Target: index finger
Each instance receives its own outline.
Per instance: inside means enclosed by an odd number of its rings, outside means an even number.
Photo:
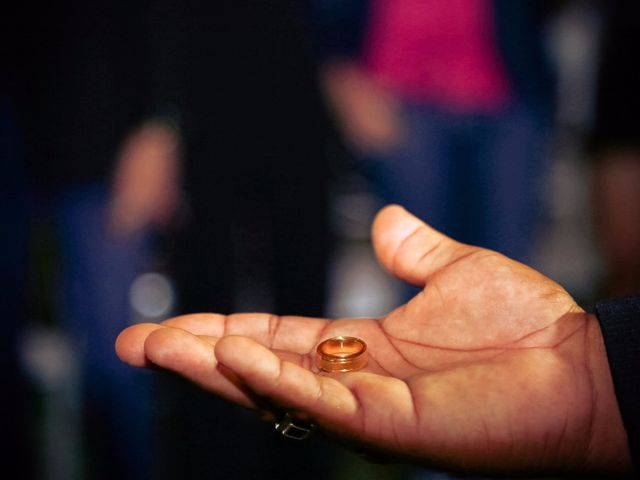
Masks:
[[[248,337],[269,348],[288,351],[300,354],[306,354],[313,349],[330,321],[324,319],[294,316],[281,316],[263,313],[247,313],[227,315],[208,313],[201,313],[178,316],[165,321],[163,325],[185,330],[195,335],[202,335],[220,338],[230,335]]]

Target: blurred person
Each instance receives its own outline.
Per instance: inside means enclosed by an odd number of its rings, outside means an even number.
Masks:
[[[538,196],[546,166],[545,154],[554,106],[554,82],[543,47],[544,25],[550,2],[498,0],[370,0],[328,1],[313,1],[318,54],[321,60],[321,80],[328,103],[348,145],[382,201],[402,204],[437,228],[466,242],[495,249],[521,261],[531,255],[539,212]]]
[[[14,127],[15,153],[3,159],[2,202],[0,206],[4,232],[0,249],[3,282],[12,287],[1,291],[3,310],[14,314],[4,318],[8,329],[24,330],[29,320],[28,276],[29,254],[48,239],[30,237],[30,225],[39,221],[55,227],[58,258],[52,298],[55,325],[68,335],[80,366],[83,474],[88,478],[148,478],[152,454],[138,445],[151,440],[151,379],[123,369],[109,346],[119,330],[133,321],[128,295],[131,282],[149,267],[152,256],[153,230],[166,224],[178,200],[178,156],[177,135],[170,123],[159,117],[149,103],[148,41],[141,2],[79,2],[51,5],[41,2],[36,5],[13,6],[6,28],[15,48],[7,55],[6,90],[11,100]]]
[[[640,6],[637,2],[621,0],[604,4],[605,22],[599,74],[594,128],[591,135],[591,155],[594,161],[593,180],[593,191],[596,237],[599,242],[604,260],[605,275],[601,293],[608,296],[627,294],[640,290],[640,129],[635,113],[640,109],[639,74],[634,61],[640,51]]]
[[[372,227],[373,246],[381,263],[394,275],[421,288],[421,292],[404,305],[379,318],[329,319],[249,313],[230,315],[204,313],[177,317],[160,324],[142,324],[128,328],[119,336],[115,347],[121,359],[132,366],[168,370],[223,398],[257,411],[262,419],[278,422],[287,411],[289,424],[306,431],[314,428],[375,457],[398,459],[470,474],[599,476],[610,479],[632,475],[640,460],[640,375],[637,370],[640,296],[598,302],[595,314],[584,311],[560,285],[529,267],[493,251],[454,241],[396,205],[380,211]],[[329,373],[320,369],[314,353],[319,342],[337,335],[355,336],[367,344],[368,362],[357,370]]]
[[[294,0],[248,1],[157,0],[149,6],[155,59],[154,88],[181,120],[184,149],[183,173],[186,204],[180,226],[171,239],[170,271],[176,285],[179,312],[230,311],[239,304],[251,309],[266,305],[283,314],[299,311],[321,316],[324,307],[330,238],[326,203],[328,175],[323,148],[324,121],[301,3]],[[332,461],[328,463],[324,445],[291,445],[262,425],[256,425],[248,414],[171,377],[161,377],[158,387],[164,394],[158,397],[158,413],[161,424],[158,478],[297,478],[302,470],[308,478],[331,478]],[[251,453],[245,450],[246,441],[251,443]]]

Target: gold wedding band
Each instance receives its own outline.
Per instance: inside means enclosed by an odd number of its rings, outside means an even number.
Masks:
[[[366,365],[368,359],[366,342],[358,338],[347,336],[337,336],[325,340],[318,345],[316,351],[316,360],[318,368],[326,372],[346,372],[358,370],[362,368]]]

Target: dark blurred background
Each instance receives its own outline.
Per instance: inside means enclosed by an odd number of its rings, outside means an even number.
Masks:
[[[91,2],[9,4],[0,22],[2,53],[0,75],[0,296],[2,303],[2,458],[25,479],[231,478],[430,479],[450,477],[404,465],[372,464],[319,438],[298,444],[284,439],[250,413],[230,406],[166,374],[135,371],[119,363],[112,348],[117,333],[129,324],[193,312],[261,311],[331,317],[384,315],[414,292],[389,277],[376,263],[370,244],[369,225],[379,206],[397,201],[454,237],[493,248],[529,263],[563,285],[586,310],[602,297],[640,291],[640,131],[637,57],[640,37],[640,9],[635,1],[431,0],[246,0],[207,2],[196,0],[100,0]]]

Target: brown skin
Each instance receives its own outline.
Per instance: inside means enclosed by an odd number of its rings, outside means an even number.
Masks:
[[[405,127],[398,102],[393,93],[355,61],[347,60],[328,61],[321,69],[320,82],[327,103],[338,127],[347,143],[362,154],[378,154],[388,152],[398,146],[406,136]]]
[[[120,334],[115,347],[121,360],[138,367],[158,367],[172,371],[229,400],[270,414],[285,410],[314,421],[323,431],[342,440],[436,467],[476,473],[625,473],[631,469],[624,428],[619,414],[599,327],[595,316],[585,313],[559,285],[528,267],[496,253],[455,242],[420,221],[398,206],[389,206],[379,213],[373,227],[374,247],[383,265],[398,277],[424,287],[421,293],[383,318],[328,320],[255,314],[223,315],[199,314],[173,318],[161,324],[141,324],[129,328]],[[314,348],[321,340],[336,335],[353,335],[367,341],[371,360],[362,371],[339,374],[320,374],[314,365]]]

